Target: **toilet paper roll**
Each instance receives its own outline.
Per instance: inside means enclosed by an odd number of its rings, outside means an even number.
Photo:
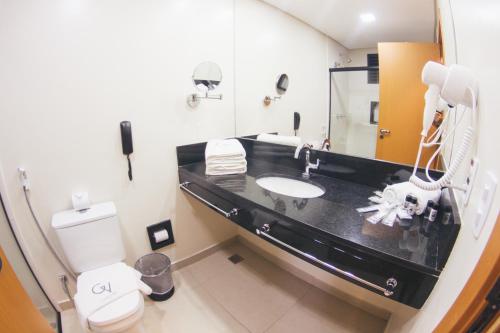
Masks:
[[[168,233],[166,229],[164,229],[154,232],[154,234],[155,242],[158,243],[167,240],[169,237]]]
[[[73,208],[78,211],[85,210],[90,208],[90,204],[88,192],[77,192],[72,194],[72,198]]]

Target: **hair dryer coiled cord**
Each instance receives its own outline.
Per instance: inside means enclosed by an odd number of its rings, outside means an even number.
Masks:
[[[436,190],[440,189],[444,187],[450,186],[451,180],[458,170],[460,165],[464,159],[472,143],[473,139],[474,129],[470,126],[465,130],[462,143],[453,162],[452,162],[444,176],[438,180],[429,182],[421,179],[414,174],[410,177],[409,181],[420,188],[426,190]]]
[[[429,191],[441,189],[444,187],[456,187],[451,185],[451,179],[453,178],[461,164],[465,158],[471,146],[474,139],[474,129],[477,123],[477,100],[475,90],[469,87],[467,90],[471,97],[472,104],[471,107],[471,126],[468,126],[464,132],[462,144],[458,150],[456,156],[448,168],[447,172],[438,180],[431,180],[428,171],[432,160],[441,149],[446,142],[450,135],[440,144],[440,146],[430,160],[426,167],[426,174],[430,181],[425,181],[421,179],[416,175],[419,162],[421,157],[422,149],[425,145],[425,137],[422,138],[417,155],[417,159],[414,168],[413,173],[409,180],[409,182],[424,190],[429,190]],[[456,124],[450,134],[454,132],[458,124]],[[458,122],[461,123],[464,113]]]

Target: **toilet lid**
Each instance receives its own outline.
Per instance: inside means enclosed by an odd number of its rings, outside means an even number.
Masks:
[[[143,297],[139,290],[133,290],[137,285],[137,281],[129,274],[124,274],[125,271],[131,268],[122,263],[118,263],[107,266],[95,270],[84,272],[78,277],[77,284],[77,295],[75,295],[75,302],[80,313],[89,313],[95,305],[95,297],[103,297],[110,288],[105,281],[120,279],[121,288],[129,286],[132,291],[115,300],[111,303],[104,306],[90,315],[88,318],[89,324],[93,326],[105,326],[122,320],[134,314],[142,308],[143,304]]]
[[[97,311],[88,318],[89,323],[93,326],[104,326],[109,325],[122,320],[134,314],[141,309],[143,305],[142,298],[143,298],[142,294],[138,290],[121,298]]]

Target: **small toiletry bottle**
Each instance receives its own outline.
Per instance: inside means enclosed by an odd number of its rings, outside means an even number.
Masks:
[[[429,226],[429,220],[428,222],[429,215],[433,205],[433,201],[431,200],[429,200],[425,209],[422,216],[423,217],[422,222],[420,226],[420,233],[424,234],[425,236],[427,230]]]
[[[412,196],[409,194],[408,194],[405,199],[405,201],[403,205],[404,208],[407,209],[408,209],[410,204],[411,198]]]
[[[417,198],[415,196],[411,195],[407,195],[405,203],[405,206],[407,202],[407,210],[410,215],[414,215],[415,214],[418,202]]]
[[[428,237],[430,234],[430,230],[432,225],[435,221],[437,216],[438,210],[439,205],[433,201],[429,201],[426,210],[424,217],[424,220],[422,228],[423,228],[423,234]]]
[[[408,209],[408,207],[410,204],[410,202],[411,194],[407,194],[405,200],[404,205],[403,203],[403,208]]]
[[[445,206],[441,209],[443,209],[443,212],[441,221],[443,225],[449,225],[451,222],[452,209],[451,206]]]
[[[433,222],[436,220],[438,212],[439,204],[435,202],[431,201],[431,206],[429,212],[429,218],[428,216],[429,221]]]

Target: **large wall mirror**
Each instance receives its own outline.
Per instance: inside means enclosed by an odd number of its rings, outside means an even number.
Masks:
[[[438,9],[434,0],[385,0],[381,1],[353,0],[346,4],[336,1],[315,1],[314,11],[308,2],[296,0],[266,0],[262,1],[236,1],[235,7],[235,83],[236,135],[252,137],[262,133],[276,133],[287,136],[299,136],[302,142],[312,144],[315,149],[325,149],[328,140],[331,152],[367,158],[373,158],[408,164],[414,164],[419,143],[426,86],[421,83],[421,71],[427,61],[444,62],[443,51],[454,49],[453,28],[440,26]],[[276,95],[276,77],[285,72],[290,82],[285,95],[269,104],[261,103],[264,97]],[[294,116],[300,113],[300,128],[294,131]],[[438,169],[443,166],[443,161],[437,158],[432,167]],[[454,62],[451,50],[446,57],[446,61]],[[251,18],[260,17],[258,26]],[[439,112],[435,121],[439,123]]]

